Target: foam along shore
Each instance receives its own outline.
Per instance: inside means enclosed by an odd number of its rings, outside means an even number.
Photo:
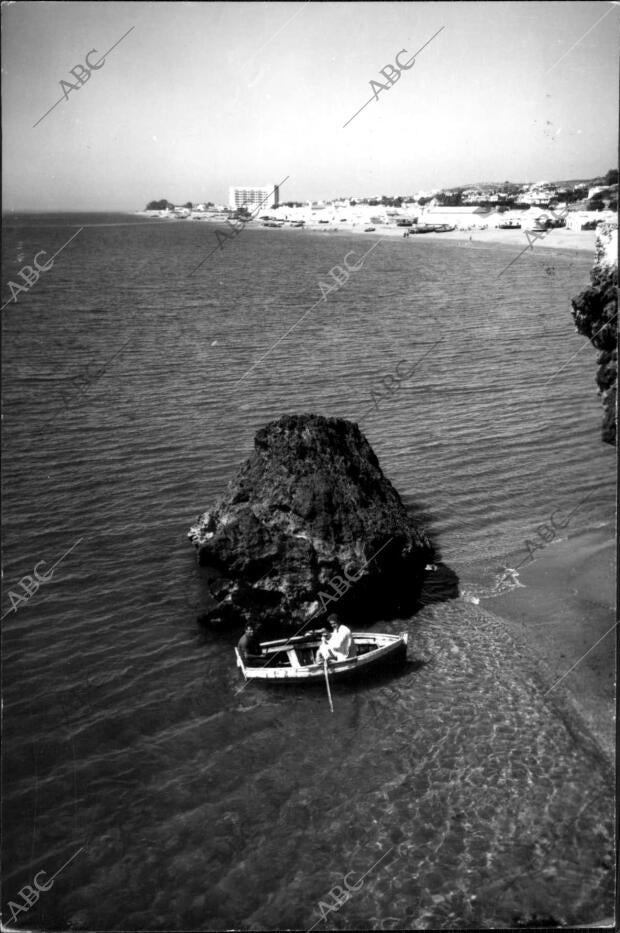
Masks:
[[[533,562],[519,569],[519,585],[488,601],[487,607],[502,617],[516,641],[542,660],[550,680],[548,689],[567,692],[605,755],[613,761],[615,744],[615,611],[615,536],[612,522],[601,528],[576,534],[545,548]]]

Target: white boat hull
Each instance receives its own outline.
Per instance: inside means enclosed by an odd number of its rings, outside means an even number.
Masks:
[[[235,648],[237,664],[246,680],[266,682],[310,683],[324,681],[324,667],[322,662],[314,663],[314,655],[320,644],[320,636],[315,632],[308,635],[262,643],[261,647],[264,657],[263,662],[253,660],[251,664],[245,664]],[[357,656],[340,661],[328,661],[329,677],[339,679],[370,671],[389,663],[394,664],[405,661],[406,657],[408,634],[395,635],[353,632],[353,640],[359,652]]]

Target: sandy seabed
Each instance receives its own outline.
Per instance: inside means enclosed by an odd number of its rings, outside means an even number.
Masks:
[[[615,688],[616,638],[615,612],[616,550],[615,529],[606,526],[596,530],[570,535],[565,539],[547,546],[533,562],[522,567],[519,572],[519,585],[485,602],[486,606],[502,618],[517,643],[541,660],[547,672],[550,692],[562,692],[575,706],[609,762],[613,763],[615,748]]]

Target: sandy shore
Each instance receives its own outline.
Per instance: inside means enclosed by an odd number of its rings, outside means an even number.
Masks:
[[[431,233],[412,235],[406,239],[413,249],[416,243],[438,239],[452,242],[458,247],[479,248],[489,245],[501,245],[516,251],[526,248],[529,244],[523,229],[498,229],[493,227],[486,230],[459,230],[443,233]],[[402,239],[406,228],[378,224],[372,231],[367,232],[367,225],[346,223],[336,224],[307,224],[302,228],[293,228],[287,225],[277,229],[282,233],[299,236],[305,232],[333,235],[340,233],[362,235],[368,238],[391,237]],[[558,228],[551,230],[539,239],[533,241],[533,248],[572,250],[594,254],[596,230],[583,231],[564,228]],[[229,230],[227,223],[221,220],[188,219],[174,223],[206,224],[219,228],[223,233]],[[251,230],[269,230],[273,232],[274,228],[266,228],[259,222],[253,221],[246,226]],[[170,218],[157,218],[156,223],[172,223]],[[142,216],[149,216],[141,212],[136,212]]]
[[[613,760],[615,737],[615,566],[615,545],[614,528],[608,527],[577,535],[546,548],[534,562],[521,568],[519,580],[523,585],[485,602],[485,607],[503,618],[517,643],[528,649],[543,661],[553,684],[563,677],[552,690],[567,693],[608,758]]]
[[[413,235],[407,238],[407,242],[414,248],[416,243],[432,239],[440,239],[444,241],[455,241],[461,247],[474,248],[490,244],[507,246],[518,251],[529,245],[523,229],[509,229],[503,230],[491,228],[487,230],[459,230],[443,233],[430,233]],[[560,228],[552,230],[543,237],[533,242],[533,249],[546,248],[583,251],[594,255],[596,230],[585,231]],[[306,225],[305,230],[310,232],[360,234],[373,239],[378,236],[403,238],[403,228],[398,227],[378,226],[372,232],[368,232],[360,225],[341,224],[337,227],[324,225]],[[298,233],[300,229],[284,227],[281,230],[289,230],[293,233]]]

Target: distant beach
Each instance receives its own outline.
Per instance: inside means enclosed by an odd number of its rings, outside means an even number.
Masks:
[[[418,240],[437,239],[454,241],[466,248],[474,248],[481,245],[495,244],[524,249],[529,245],[523,229],[501,229],[491,228],[487,229],[456,230],[443,233],[435,233],[415,234],[407,238],[412,244]],[[564,228],[557,228],[550,231],[533,244],[534,250],[538,247],[584,251],[593,254],[595,245],[596,230],[581,231]],[[371,232],[361,225],[306,225],[303,230],[323,233],[345,232],[349,234],[364,234],[368,236],[402,237],[407,228],[377,225]],[[298,234],[298,228],[291,231]],[[292,229],[283,226],[283,230]]]
[[[475,227],[471,229],[459,229],[442,233],[414,234],[407,238],[413,247],[413,241],[433,239],[454,242],[465,248],[474,248],[489,245],[500,245],[512,248],[525,249],[529,245],[524,229],[500,229],[493,227],[485,229]],[[303,228],[291,227],[288,223],[278,229],[298,236],[305,232],[320,233],[333,235],[338,233],[355,234],[362,234],[369,237],[394,237],[402,239],[408,228],[391,225],[352,223],[327,224],[315,223],[306,223]],[[576,230],[567,227],[552,229],[534,242],[532,248],[573,250],[593,255],[595,246],[596,230]],[[208,224],[216,227],[224,233],[231,229],[225,219],[188,218],[173,221],[183,226],[187,224]],[[273,231],[273,227],[265,228],[260,221],[253,220],[242,229]],[[143,212],[136,212],[140,216],[153,220],[159,220]],[[170,223],[174,218],[161,217],[162,222]]]

